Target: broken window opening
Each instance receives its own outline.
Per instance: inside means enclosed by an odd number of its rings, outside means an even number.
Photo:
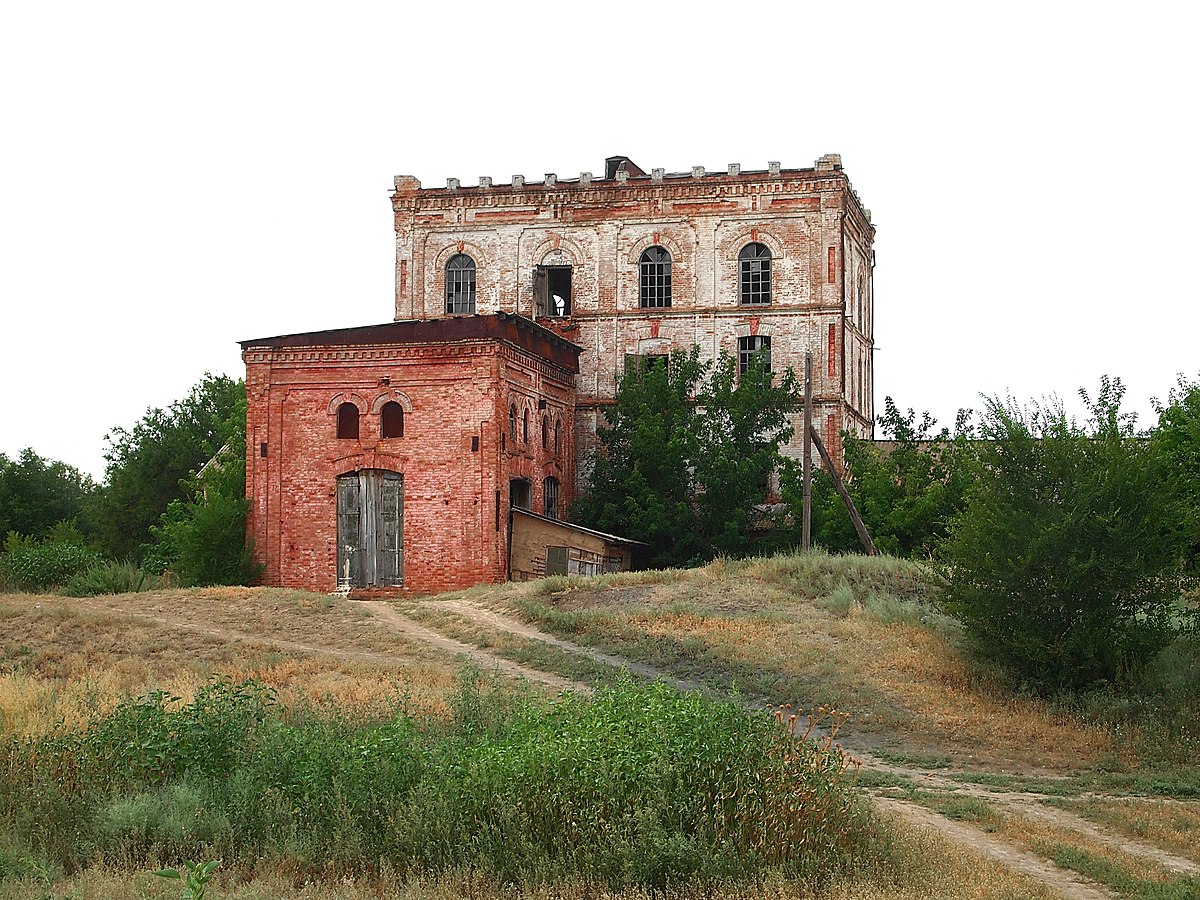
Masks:
[[[572,266],[540,266],[535,270],[534,281],[535,297],[538,314],[547,317],[563,317],[571,315],[572,307]]]
[[[752,360],[757,357],[761,360],[764,372],[771,372],[771,338],[767,336],[748,336],[738,338],[738,371],[739,375],[746,373],[750,367]]]
[[[404,427],[404,411],[402,406],[394,401],[390,401],[383,406],[381,413],[380,430],[380,438],[398,438],[403,437]]]
[[[750,305],[759,305],[771,303],[772,286],[771,281],[771,251],[762,243],[751,243],[742,248],[739,254],[740,278],[740,303]]]
[[[526,479],[510,479],[510,508],[517,509],[522,509],[532,511],[531,490],[531,482]]]
[[[356,405],[352,403],[346,402],[339,405],[337,412],[337,439],[357,440],[359,436],[359,411]]]
[[[671,306],[672,288],[672,261],[670,253],[663,247],[655,245],[643,252],[640,262],[640,307],[645,308],[663,308]]]
[[[446,313],[452,315],[466,314],[473,315],[476,311],[476,264],[470,256],[463,254],[455,254],[447,263],[445,273],[446,297]]]
[[[544,514],[547,518],[558,519],[559,496],[560,486],[558,479],[553,476],[548,476],[544,481],[543,490],[544,510]]]

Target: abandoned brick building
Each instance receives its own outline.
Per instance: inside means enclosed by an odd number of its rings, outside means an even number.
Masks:
[[[450,178],[445,188],[425,188],[413,177],[398,176],[392,197],[397,243],[394,323],[242,342],[247,369],[249,531],[270,583],[324,590],[357,586],[432,591],[555,571],[563,559],[577,571],[598,571],[628,563],[628,542],[565,525],[554,530],[578,488],[585,460],[620,374],[697,344],[706,358],[732,354],[743,368],[759,353],[772,369],[802,371],[806,350],[814,356],[814,421],[835,458],[840,458],[841,432],[872,436],[873,225],[835,155],[826,155],[811,168],[757,170],[646,172],[624,156],[607,159],[604,175],[495,183],[485,176],[469,188]],[[555,540],[539,564],[530,542]],[[514,542],[532,563],[512,564]],[[533,526],[538,528],[515,542],[511,528]],[[799,421],[787,453],[800,454]]]

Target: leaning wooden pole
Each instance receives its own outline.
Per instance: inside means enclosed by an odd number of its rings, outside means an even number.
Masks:
[[[868,555],[877,556],[878,552],[834,464],[816,430],[810,426],[809,433],[833,481],[835,489],[841,498]]]
[[[812,426],[812,351],[805,351],[804,388],[802,479],[802,550],[808,551],[811,546],[811,460],[812,447],[810,437]]]

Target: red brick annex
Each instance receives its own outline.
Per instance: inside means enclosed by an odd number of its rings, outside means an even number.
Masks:
[[[814,353],[814,417],[836,459],[842,430],[873,436],[873,226],[834,154],[805,169],[768,169],[646,173],[625,156],[606,159],[605,175],[496,184],[484,176],[474,188],[449,178],[446,188],[423,189],[411,176],[397,176],[392,200],[397,238],[395,322],[242,341],[246,369],[248,531],[268,584],[318,590],[435,592],[555,570],[565,559],[583,573],[629,561],[629,541],[543,520],[562,520],[585,474],[582,460],[597,446],[596,433],[620,375],[696,344],[708,360],[727,352],[744,368],[756,354],[772,368],[802,370],[805,351]],[[512,566],[513,530],[542,521],[518,542],[524,562]]]

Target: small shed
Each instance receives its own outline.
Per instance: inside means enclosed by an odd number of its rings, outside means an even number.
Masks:
[[[647,545],[640,542],[593,530],[565,521],[546,517],[522,508],[513,508],[511,515],[511,532],[509,570],[511,580],[524,581],[555,575],[591,575],[632,570],[633,548]]]

